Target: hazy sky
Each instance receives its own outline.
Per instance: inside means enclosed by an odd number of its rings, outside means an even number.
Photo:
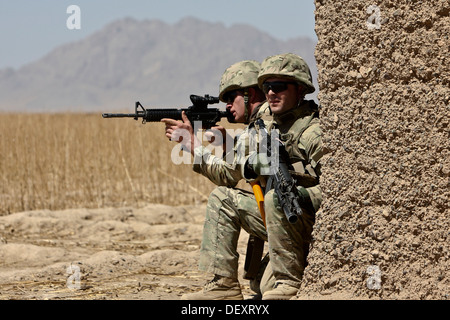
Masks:
[[[317,41],[314,29],[314,0],[183,0],[6,0],[0,0],[0,69],[8,67],[18,68],[25,64],[38,59],[59,45],[81,39],[100,29],[109,23],[120,18],[133,17],[139,20],[146,19],[158,19],[172,24],[187,16],[193,16],[209,22],[221,22],[228,26],[237,23],[246,23],[268,33],[276,38],[283,40],[300,36],[307,36]],[[80,18],[81,30],[68,30],[66,23],[71,14],[67,13],[67,8],[71,5],[77,5],[81,11]]]

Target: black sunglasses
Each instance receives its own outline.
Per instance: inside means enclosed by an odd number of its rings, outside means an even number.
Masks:
[[[284,91],[288,89],[288,84],[296,84],[296,82],[289,82],[275,81],[273,82],[267,82],[263,83],[263,91],[266,95],[271,90],[276,94]]]
[[[228,103],[233,103],[238,94],[239,94],[240,90],[235,90],[228,92],[223,96],[225,102],[226,101]]]

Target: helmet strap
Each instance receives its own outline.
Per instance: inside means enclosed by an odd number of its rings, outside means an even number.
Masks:
[[[250,114],[249,113],[249,97],[248,90],[246,90],[244,91],[244,95],[245,111],[244,116],[246,123],[249,123]]]
[[[303,86],[299,85],[300,90],[301,90],[299,99],[297,107],[298,107],[304,102],[305,98],[305,88]]]

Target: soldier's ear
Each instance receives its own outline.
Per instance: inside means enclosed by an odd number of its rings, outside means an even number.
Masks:
[[[298,96],[300,97],[304,97],[306,92],[306,88],[303,86],[299,84],[297,87],[298,87],[297,90]]]
[[[256,93],[254,88],[251,87],[247,89],[248,93],[249,101],[249,103],[254,103],[256,98]]]
[[[248,87],[249,101],[251,103],[258,103],[263,101],[267,98],[266,97],[263,91],[257,87],[250,87],[249,89]]]

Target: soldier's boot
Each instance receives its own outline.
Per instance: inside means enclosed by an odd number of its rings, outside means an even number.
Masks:
[[[298,288],[285,283],[280,282],[276,283],[276,284],[275,288],[269,291],[266,291],[263,295],[262,300],[288,300],[296,296],[297,292],[298,292]]]
[[[216,275],[213,280],[207,283],[201,291],[196,293],[186,294],[181,297],[181,300],[243,300],[243,296],[242,294],[240,285],[237,279],[229,278]]]

